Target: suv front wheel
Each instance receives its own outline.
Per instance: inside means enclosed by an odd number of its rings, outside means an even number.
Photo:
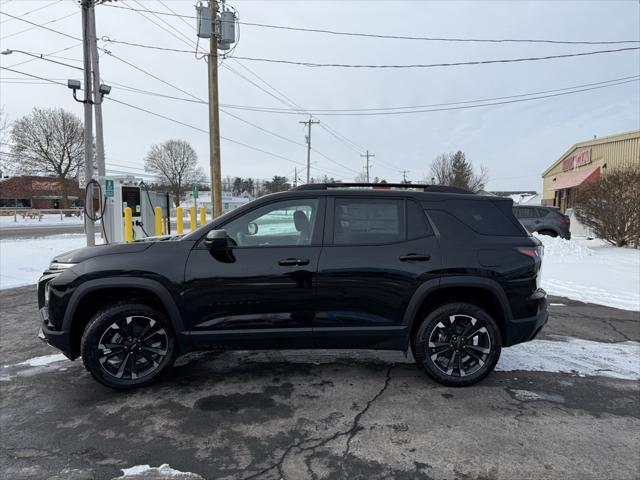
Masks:
[[[457,387],[475,384],[492,372],[496,365],[501,351],[501,335],[495,321],[482,309],[474,305],[462,303],[454,303],[442,306],[430,313],[423,321],[412,340],[412,351],[417,364],[421,366],[431,378],[444,385]]]
[[[123,390],[149,384],[173,362],[175,339],[167,319],[164,314],[148,305],[140,303],[123,303],[112,304],[98,312],[87,325],[81,340],[81,354],[84,365],[96,380],[109,387]]]

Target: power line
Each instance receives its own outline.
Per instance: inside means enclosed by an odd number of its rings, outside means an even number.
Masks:
[[[162,114],[119,100],[110,96],[104,98],[112,101],[143,112],[169,121],[203,133],[208,134],[208,131],[198,127]],[[300,165],[304,165],[303,163],[295,161],[281,155],[261,149],[227,137],[221,136],[221,138],[228,142],[233,143],[258,152],[293,163]],[[0,69],[6,70],[31,77],[51,83],[67,87],[65,83],[60,82],[24,72],[22,72],[6,67],[0,66]],[[315,167],[319,170],[336,175],[336,173],[326,169],[318,167]]]
[[[195,42],[194,42],[180,31],[160,17],[155,12],[145,8],[138,0],[132,0],[137,4],[145,10],[133,10],[148,21],[152,23],[173,37],[185,44],[189,46],[195,46]],[[161,25],[143,13],[143,12],[150,13],[161,22],[169,27],[173,32],[168,30],[167,28]]]
[[[522,97],[536,96],[550,93],[563,92],[567,95],[584,91],[583,87],[601,86],[598,88],[604,88],[634,81],[640,80],[640,75],[635,75],[605,81],[589,83],[556,89],[498,97],[442,103],[426,105],[399,107],[356,109],[318,110],[309,110],[314,116],[344,116],[389,115],[420,113],[427,113],[433,111],[442,111],[448,109],[435,109],[432,107],[442,107],[465,104],[492,102],[496,100],[501,100],[519,98],[519,101],[527,101],[531,99]],[[235,105],[225,105],[225,108],[245,110],[266,113],[294,115],[298,114],[296,110],[277,109],[265,107],[259,107]],[[455,109],[470,108],[474,108],[473,104]],[[501,103],[516,103],[514,102],[499,102],[490,104],[493,105]],[[544,96],[533,98],[548,98]],[[405,107],[408,110],[398,110]]]
[[[35,29],[37,27],[78,41],[82,41],[82,39],[51,28],[44,26],[64,19],[77,14],[79,12],[74,12],[65,16],[49,21],[44,24],[40,24],[32,22],[28,20],[0,11],[0,14],[4,15],[9,17],[34,26]],[[32,29],[30,28],[0,38],[0,40],[5,40],[5,39],[25,32]]]
[[[425,41],[454,42],[496,43],[535,43],[558,44],[583,45],[614,44],[640,43],[638,40],[595,41],[574,41],[539,39],[497,39],[475,38],[432,37],[400,35],[371,34],[367,33],[336,31],[324,29],[317,29],[255,23],[243,22],[239,23],[248,26],[304,32],[318,33],[342,36],[362,37],[383,39]]]
[[[428,68],[447,67],[471,65],[479,65],[503,63],[513,63],[577,57],[619,52],[636,50],[640,50],[640,47],[626,47],[622,48],[602,50],[567,54],[540,56],[542,57],[528,57],[508,59],[487,60],[428,64],[354,64],[332,63],[320,63],[279,59],[272,59],[256,57],[247,57],[237,56],[231,57],[236,59],[250,61],[292,65],[308,67],[355,68],[382,69],[401,69]]]
[[[330,109],[311,108],[307,110],[315,115],[321,115],[330,113],[382,111],[409,110],[461,104],[468,103],[473,103],[513,98],[564,91],[584,87],[605,84],[630,79],[639,78],[640,75],[630,75],[623,77],[602,81],[554,89],[533,92],[506,96],[494,97],[472,100],[466,100],[453,102],[430,104],[412,105],[389,107],[348,108]],[[276,113],[284,112],[289,113],[298,113],[293,109],[288,109],[273,107],[260,107],[244,105],[240,105],[226,104],[225,108],[255,110]]]
[[[532,43],[555,44],[580,45],[602,45],[619,44],[640,43],[640,41],[636,40],[582,41],[557,40],[553,39],[508,39],[466,38],[444,37],[432,37],[420,36],[398,35],[373,34],[357,32],[347,32],[324,29],[296,27],[258,23],[244,22],[241,21],[240,24],[254,27],[274,29],[303,32],[327,34],[331,35],[400,40],[425,41],[452,42],[500,43]],[[152,12],[161,15],[172,16],[183,19],[196,19],[197,17],[193,15],[178,14],[171,9],[171,13],[155,11]],[[112,4],[105,4],[105,6],[128,10],[137,11],[139,10],[129,7]],[[160,2],[167,8],[165,4]]]
[[[252,70],[240,62],[235,60],[238,65],[247,71],[265,85],[277,93],[279,95],[275,95],[254,82],[227,65],[223,65],[228,69],[269,95],[281,103],[290,107],[293,106],[297,114],[304,113],[310,114],[306,110],[281,91],[276,88]],[[340,141],[350,147],[349,142],[357,147],[358,145],[354,142],[339,134],[327,125],[323,124],[319,124],[321,128],[329,133]],[[317,150],[314,149],[315,152],[327,159],[329,158]],[[349,167],[342,165],[345,169],[355,171]],[[332,160],[331,159],[332,163],[338,163]]]
[[[63,0],[54,0],[53,2],[26,12],[20,15],[19,16],[19,17],[23,17],[35,12],[43,9],[48,8],[48,7],[61,2]],[[0,21],[0,25],[11,21],[13,19],[5,19],[7,20]]]
[[[119,44],[149,49],[152,49],[160,51],[182,53],[186,53],[193,54],[197,53],[196,50],[189,50],[172,48],[166,47],[162,47],[154,45],[143,44],[112,39],[107,36],[102,36],[101,39],[104,42]]]

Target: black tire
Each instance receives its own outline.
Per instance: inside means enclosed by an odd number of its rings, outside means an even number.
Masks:
[[[151,384],[173,362],[175,351],[175,338],[167,317],[161,312],[146,304],[120,302],[109,306],[99,311],[89,322],[83,333],[81,341],[81,355],[85,367],[97,381],[111,388],[125,390]]]
[[[483,310],[475,305],[462,303],[452,303],[437,308],[424,319],[412,339],[412,351],[417,364],[422,367],[431,378],[445,386],[461,387],[475,384],[492,372],[496,365],[500,355],[502,344],[501,335],[495,321]]]

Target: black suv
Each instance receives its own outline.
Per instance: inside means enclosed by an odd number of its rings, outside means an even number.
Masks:
[[[546,293],[539,288],[542,247],[512,215],[512,200],[480,196],[452,187],[405,185],[321,184],[262,197],[185,236],[84,248],[57,256],[39,281],[38,296],[42,326],[40,336],[73,360],[79,356],[96,380],[112,388],[125,389],[150,383],[181,354],[198,349],[387,349],[405,351],[410,347],[418,364],[434,379],[445,385],[462,386],[477,383],[494,369],[502,348],[533,339],[548,318]]]

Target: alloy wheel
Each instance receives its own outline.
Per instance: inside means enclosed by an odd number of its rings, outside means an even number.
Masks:
[[[159,368],[169,351],[169,338],[165,329],[160,322],[145,316],[134,315],[121,318],[112,323],[101,336],[98,346],[98,360],[103,371],[109,375],[118,379],[127,379],[132,380],[141,379],[152,374]]]
[[[471,316],[463,314],[455,314],[437,323],[430,334],[426,349],[426,355],[436,367],[443,373],[450,376],[461,377],[472,375],[481,369],[487,361],[492,349],[491,338],[484,322]]]

